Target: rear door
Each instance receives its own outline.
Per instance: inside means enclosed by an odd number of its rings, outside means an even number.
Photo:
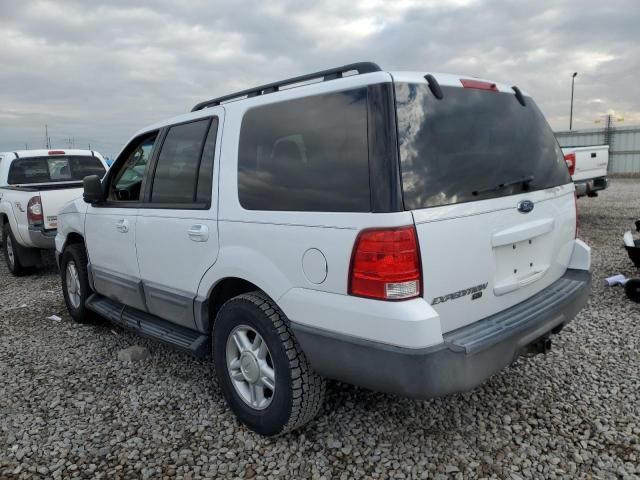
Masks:
[[[148,186],[145,200],[139,212],[137,227],[137,256],[149,312],[167,320],[191,328],[195,328],[193,307],[199,284],[207,269],[213,265],[218,254],[217,201],[217,182],[213,181],[217,176],[217,155],[224,110],[220,108],[210,109],[211,116],[167,127],[158,156],[154,163],[152,181]]]
[[[567,268],[575,235],[574,187],[570,180],[561,150],[541,113],[529,97],[521,104],[511,89],[502,92],[495,88],[482,89],[482,82],[473,82],[474,88],[462,88],[462,83],[442,87],[442,99],[437,99],[426,84],[396,82],[396,95],[403,190],[405,208],[412,211],[420,244],[425,298],[440,315],[442,331],[447,332],[469,324],[522,302],[560,278]]]

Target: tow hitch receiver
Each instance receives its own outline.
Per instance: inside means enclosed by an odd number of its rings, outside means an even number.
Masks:
[[[551,338],[548,336],[543,336],[529,345],[528,349],[528,353],[535,354],[544,354],[548,353],[551,349],[552,345]]]

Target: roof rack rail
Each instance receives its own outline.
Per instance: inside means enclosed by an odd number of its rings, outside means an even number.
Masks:
[[[192,108],[192,112],[219,105],[223,102],[244,97],[248,98],[275,92],[279,91],[281,87],[316,79],[321,78],[326,81],[342,78],[344,73],[355,71],[359,74],[371,73],[381,71],[381,68],[376,64],[372,62],[359,62],[308,74],[279,81],[268,84],[255,87],[199,103]]]

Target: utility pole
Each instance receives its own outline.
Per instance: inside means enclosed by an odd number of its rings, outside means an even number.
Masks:
[[[570,121],[569,130],[572,130],[572,122],[573,112],[574,92],[574,85],[575,77],[577,76],[578,72],[574,72],[572,76],[571,91],[571,95],[570,116]]]
[[[50,143],[50,138],[48,132],[48,126],[49,125],[45,124],[45,146],[48,150],[49,149],[51,148]]]

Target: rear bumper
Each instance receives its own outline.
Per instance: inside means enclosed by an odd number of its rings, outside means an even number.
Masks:
[[[546,289],[527,300],[509,309],[444,335],[444,343],[424,349],[402,348],[328,332],[292,322],[291,326],[313,368],[323,376],[374,390],[415,398],[431,398],[473,389],[516,359],[527,346],[543,336],[557,332],[573,318],[586,302],[591,287],[591,272],[583,270],[567,270],[564,276]]]
[[[31,245],[36,248],[47,249],[55,249],[55,239],[57,232],[55,229],[51,230],[46,230],[33,228],[29,228],[28,233],[28,239]]]
[[[592,179],[575,181],[576,193],[578,197],[595,194],[598,191],[608,188],[609,182],[608,177],[605,176]]]

